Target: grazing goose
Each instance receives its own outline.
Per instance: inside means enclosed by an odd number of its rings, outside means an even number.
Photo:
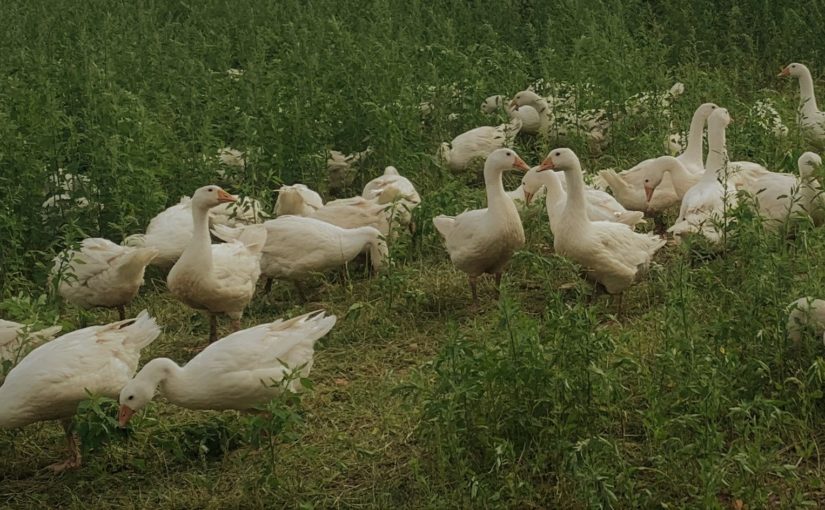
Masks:
[[[49,466],[56,472],[80,466],[81,460],[80,449],[71,430],[71,421],[79,403],[89,398],[89,394],[115,398],[137,370],[141,350],[158,337],[161,329],[145,310],[135,318],[100,326],[94,326],[74,331],[42,345],[29,353],[9,373],[0,389],[0,428],[17,428],[39,421],[60,420],[65,430],[71,455],[67,461]]]
[[[503,188],[502,179],[503,172],[513,168],[529,170],[527,165],[512,149],[498,149],[490,154],[485,161],[484,174],[488,208],[464,212],[454,217],[439,215],[433,219],[434,226],[444,238],[446,247],[452,261],[458,269],[468,274],[474,303],[477,303],[477,278],[484,273],[493,274],[498,288],[503,270],[515,251],[524,245],[525,239],[522,224],[516,207]]]
[[[120,321],[125,319],[125,307],[137,294],[142,283],[146,266],[158,255],[159,251],[155,248],[137,248],[121,246],[102,238],[87,238],[82,241],[78,250],[68,250],[55,257],[50,279],[58,278],[58,294],[69,302],[82,308],[104,307],[118,309]]]
[[[279,189],[274,211],[276,216],[288,215],[309,216],[324,205],[320,195],[303,184],[298,183],[293,185],[284,185]]]
[[[784,77],[790,76],[798,79],[800,87],[800,101],[797,118],[800,128],[806,135],[810,142],[819,148],[825,148],[825,113],[818,109],[814,91],[813,80],[810,71],[805,65],[798,63],[791,63],[782,69],[779,76]]]
[[[366,184],[362,192],[362,197],[369,200],[376,199],[378,204],[395,204],[387,210],[391,224],[406,227],[411,226],[412,218],[412,211],[421,203],[421,199],[413,184],[405,177],[401,175],[394,166],[387,166],[384,171],[383,175],[372,180]]]
[[[538,172],[555,169],[564,171],[568,190],[567,199],[554,235],[554,246],[557,253],[570,259],[582,266],[588,278],[600,284],[611,294],[621,293],[645,274],[656,251],[665,245],[666,241],[652,234],[635,233],[627,224],[590,220],[587,213],[587,202],[580,161],[571,149],[560,148],[552,150],[539,167]]]
[[[726,174],[728,166],[725,134],[725,130],[731,119],[727,110],[718,107],[708,119],[708,131],[709,153],[705,172],[697,184],[691,187],[683,197],[679,215],[675,224],[667,230],[678,238],[689,233],[700,233],[712,243],[717,245],[723,238],[723,232],[719,228],[719,222],[727,222],[726,211],[736,205],[736,190],[732,182],[728,181]]]
[[[287,320],[278,320],[233,333],[208,346],[182,367],[167,358],[157,358],[148,362],[132,380],[125,384],[120,393],[119,424],[125,427],[135,412],[143,408],[152,400],[157,388],[170,403],[189,409],[234,410],[247,410],[268,403],[282,391],[281,381],[293,371],[298,371],[303,378],[308,376],[313,363],[314,343],[329,332],[336,322],[335,315],[325,316],[324,311],[316,311]],[[301,387],[298,379],[289,382],[289,391],[298,391]]]
[[[476,128],[461,134],[455,138],[449,143],[443,142],[439,150],[438,155],[451,170],[458,171],[466,169],[475,160],[479,158],[487,158],[493,151],[510,145],[522,126],[520,119],[514,119],[508,124],[503,124],[496,127],[490,126],[484,126]]]
[[[216,314],[223,313],[229,316],[235,329],[240,329],[240,321],[243,311],[253,296],[260,271],[261,251],[266,240],[266,229],[261,225],[250,225],[243,230],[244,234],[239,240],[223,244],[211,245],[208,221],[209,209],[222,203],[232,202],[236,199],[218,186],[210,185],[199,188],[192,197],[191,206],[194,229],[192,238],[179,259],[168,274],[167,283],[169,290],[178,300],[195,309],[210,313],[210,341],[217,339],[217,323]]]

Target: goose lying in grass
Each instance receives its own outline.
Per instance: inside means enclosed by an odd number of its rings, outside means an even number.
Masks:
[[[148,362],[132,380],[125,384],[120,393],[119,424],[125,427],[135,412],[143,408],[152,400],[157,389],[171,403],[188,409],[237,410],[248,410],[267,403],[282,391],[281,381],[295,370],[303,377],[308,377],[313,363],[314,343],[329,332],[337,321],[335,315],[325,316],[324,311],[316,311],[287,320],[279,320],[233,333],[208,346],[182,367],[167,358],[157,358]],[[297,391],[301,388],[299,379],[293,379],[288,386],[289,391]]]
[[[0,319],[0,365],[7,361],[13,365],[29,351],[41,344],[51,339],[62,330],[62,326],[55,326],[36,331],[30,331],[26,325],[15,322]]]
[[[803,332],[810,330],[817,336],[821,336],[825,343],[825,300],[804,297],[795,301],[788,306],[789,314],[786,329],[789,338],[798,344],[801,341]]]
[[[267,233],[267,239],[262,251],[261,264],[262,273],[269,278],[265,292],[269,291],[271,279],[282,279],[294,281],[305,301],[306,299],[299,282],[313,274],[322,272],[345,264],[364,252],[368,253],[374,270],[380,270],[388,254],[387,247],[382,235],[377,229],[367,226],[349,229],[339,227],[317,219],[297,216],[284,216],[263,223]],[[243,229],[231,229],[224,227],[216,227],[213,232],[220,238],[228,241],[239,239],[243,233]]]
[[[725,134],[725,130],[731,119],[726,109],[718,107],[708,119],[709,154],[705,172],[697,184],[691,187],[683,197],[679,215],[675,223],[667,230],[678,238],[690,233],[700,233],[713,244],[718,244],[723,238],[724,233],[720,226],[728,221],[726,211],[736,206],[736,190],[732,182],[728,181],[726,174],[728,166]]]
[[[100,326],[94,326],[68,333],[33,350],[10,371],[0,389],[0,428],[17,428],[39,421],[60,420],[65,430],[71,455],[67,461],[49,466],[56,472],[80,466],[81,460],[80,449],[71,430],[71,420],[79,403],[88,398],[89,394],[115,398],[137,370],[141,350],[158,337],[160,329],[153,318],[145,310],[135,318]]]
[[[781,77],[791,76],[798,79],[800,87],[800,102],[798,110],[797,120],[800,127],[810,142],[819,148],[825,148],[825,113],[819,110],[816,101],[812,77],[809,70],[805,65],[798,63],[791,63],[782,69],[779,75]]]
[[[496,127],[490,126],[482,126],[463,133],[453,139],[451,143],[443,142],[437,155],[450,169],[456,171],[465,170],[475,159],[486,158],[495,150],[511,145],[513,140],[522,127],[521,119],[514,119],[508,124],[503,124]]]
[[[564,171],[568,190],[567,199],[554,232],[554,246],[557,253],[570,259],[582,266],[588,278],[600,284],[611,294],[619,294],[641,278],[646,273],[655,252],[665,245],[666,241],[652,234],[636,233],[626,224],[602,221],[592,221],[588,216],[586,193],[579,159],[572,150],[564,148],[552,150],[539,167],[538,172],[556,169]]]
[[[546,189],[546,208],[550,224],[551,232],[555,233],[559,227],[567,199],[567,194],[556,171],[538,171],[539,167],[535,167],[526,173],[522,180],[523,189],[528,205],[535,194],[543,188]],[[592,221],[604,221],[622,223],[632,227],[639,223],[644,223],[643,213],[636,211],[628,211],[610,195],[600,190],[586,189],[585,194],[587,205],[587,216]]]
[[[529,170],[527,165],[512,149],[498,149],[488,156],[484,166],[484,176],[488,208],[463,212],[455,217],[440,215],[433,219],[434,226],[444,238],[446,247],[452,261],[458,269],[468,274],[474,303],[478,303],[476,279],[484,273],[493,274],[498,288],[503,270],[515,251],[524,245],[525,239],[522,224],[516,207],[503,188],[502,173],[513,168]]]
[[[49,278],[58,280],[58,294],[69,302],[82,308],[104,307],[117,309],[121,320],[125,319],[125,306],[133,300],[143,282],[145,267],[159,254],[156,248],[137,248],[121,246],[102,238],[88,238],[83,240],[78,250],[70,250],[57,255]]]
[[[385,236],[389,235],[389,216],[387,210],[392,208],[392,203],[386,204],[379,204],[377,199],[367,199],[359,196],[346,199],[332,200],[308,216],[346,229],[368,226],[375,228]]]
[[[231,243],[211,245],[208,221],[209,209],[219,204],[235,201],[235,197],[215,185],[200,187],[192,197],[191,206],[194,229],[192,238],[179,259],[168,274],[167,285],[170,291],[178,300],[195,309],[210,313],[210,342],[217,338],[217,313],[225,313],[231,318],[233,327],[237,330],[244,310],[253,296],[260,271],[261,252],[266,240],[266,229],[261,225],[250,225],[243,230],[244,234],[240,239]]]
[[[485,99],[481,106],[481,113],[492,114],[503,108],[511,120],[518,118],[521,122],[522,126],[520,132],[525,134],[534,135],[539,134],[541,127],[541,120],[537,111],[531,106],[524,106],[519,108],[515,108],[512,103],[500,95],[494,95]]]
[[[308,216],[324,206],[323,201],[320,195],[303,184],[295,184],[293,185],[284,185],[279,189],[274,211],[276,216],[289,215]]]
[[[387,166],[384,171],[383,175],[372,180],[366,184],[362,192],[362,197],[369,200],[374,199],[381,205],[392,204],[392,208],[387,209],[390,213],[390,220],[392,224],[407,227],[411,225],[412,217],[412,212],[421,202],[421,198],[414,186],[406,177],[402,176],[394,166]]]
[[[331,194],[336,195],[348,189],[354,182],[357,172],[357,166],[361,164],[369,154],[373,153],[373,149],[369,147],[363,151],[347,155],[337,150],[330,150],[328,154],[327,165],[329,188]]]

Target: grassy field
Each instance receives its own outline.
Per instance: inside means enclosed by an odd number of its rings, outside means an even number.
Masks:
[[[80,311],[55,301],[45,280],[55,252],[87,236],[102,236],[117,241],[142,230],[153,215],[203,184],[214,183],[273,205],[277,186],[298,181],[325,192],[325,149],[372,149],[351,192],[392,164],[416,184],[424,202],[415,212],[418,231],[393,243],[389,270],[371,279],[359,265],[317,279],[308,303],[302,303],[289,284],[253,301],[243,321],[245,327],[323,307],[339,317],[337,326],[319,344],[309,392],[275,402],[271,420],[228,412],[187,412],[158,399],[124,432],[112,429],[113,402],[93,401],[78,416],[88,445],[83,468],[55,478],[42,468],[65,455],[60,426],[50,423],[0,433],[0,507],[19,508],[557,508],[792,508],[825,506],[822,462],[825,371],[822,340],[810,335],[796,346],[784,337],[785,305],[804,295],[825,297],[825,231],[800,223],[787,236],[765,232],[748,208],[739,209],[723,254],[711,257],[700,245],[667,246],[649,277],[626,293],[622,312],[605,296],[592,301],[573,264],[554,254],[543,204],[535,204],[523,214],[528,243],[511,264],[498,302],[489,283],[481,285],[481,306],[474,311],[465,277],[453,268],[430,219],[481,205],[484,199],[478,175],[452,175],[433,158],[439,144],[468,129],[504,120],[480,114],[479,103],[491,93],[512,94],[539,79],[573,84],[582,108],[616,105],[640,91],[663,91],[679,80],[687,88],[669,116],[623,116],[612,106],[612,144],[596,159],[575,143],[586,169],[625,168],[661,152],[671,119],[684,130],[696,105],[708,100],[728,108],[734,120],[727,134],[730,156],[792,173],[804,145],[794,123],[797,83],[776,78],[779,67],[792,61],[807,63],[817,79],[825,70],[825,5],[787,6],[782,2],[692,0],[680,6],[636,1],[479,1],[441,7],[425,2],[284,1],[13,1],[5,3],[0,62],[0,317],[64,325],[64,330],[115,320],[114,311]],[[162,274],[152,271],[130,312],[148,308],[165,332],[143,355],[185,361],[205,344],[209,323],[168,295]],[[42,213],[58,168],[89,177],[87,209],[68,207]],[[791,132],[779,140],[756,123],[750,108],[758,98],[773,100]],[[219,177],[215,151],[227,145],[248,152],[248,168]],[[555,141],[520,138],[514,147],[528,163],[537,164]],[[431,101],[434,111],[422,120],[420,102]],[[245,71],[237,81],[225,73],[231,67]]]

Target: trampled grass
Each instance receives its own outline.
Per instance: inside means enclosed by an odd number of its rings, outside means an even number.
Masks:
[[[452,267],[430,220],[435,214],[459,212],[484,202],[478,175],[453,175],[435,162],[437,145],[470,128],[503,121],[480,114],[479,103],[491,93],[513,94],[538,79],[575,85],[582,109],[618,103],[639,91],[662,91],[681,80],[687,89],[667,115],[623,117],[615,107],[611,146],[597,158],[575,143],[587,170],[628,166],[660,153],[671,120],[684,130],[696,105],[709,100],[728,108],[734,118],[728,134],[730,156],[791,172],[805,146],[794,126],[797,86],[774,75],[791,60],[808,63],[815,74],[823,72],[825,7],[695,0],[679,6],[617,1],[481,2],[441,7],[425,2],[118,2],[98,0],[89,2],[6,2],[0,42],[0,313],[5,319],[51,321],[59,309],[47,296],[46,276],[55,251],[88,235],[120,241],[181,196],[210,181],[272,205],[279,183],[301,182],[325,192],[324,149],[373,149],[351,192],[392,163],[414,182],[422,196],[415,234],[393,243],[391,268],[371,279],[358,264],[318,279],[304,304],[288,284],[254,300],[243,322],[247,326],[323,307],[339,317],[338,325],[319,344],[309,389],[299,399],[280,402],[272,424],[233,412],[189,412],[156,400],[127,432],[101,431],[82,468],[55,478],[41,469],[64,456],[62,431],[53,423],[0,432],[0,507],[41,507],[530,508],[646,507],[793,508],[825,505],[820,449],[825,365],[821,341],[811,336],[796,346],[784,337],[785,306],[802,295],[825,297],[825,232],[799,224],[788,237],[764,232],[752,214],[742,211],[724,255],[711,256],[696,245],[667,246],[647,280],[625,293],[622,313],[605,295],[594,299],[572,264],[554,254],[542,203],[524,212],[528,244],[511,262],[499,303],[485,281],[479,310],[472,310],[466,279]],[[132,312],[148,308],[165,330],[143,358],[165,356],[183,363],[206,343],[207,321],[168,296],[162,274],[151,271]],[[91,179],[82,191],[92,205],[44,213],[41,207],[59,167]],[[763,97],[774,101],[792,132],[780,140],[758,126],[749,108]],[[247,168],[218,179],[216,151],[226,145],[248,152]],[[63,329],[115,320],[115,312],[61,308]],[[518,138],[515,149],[530,163],[538,162],[555,141]],[[91,428],[105,426],[110,403],[94,402],[82,415]],[[434,112],[422,119],[421,101],[431,101]],[[231,67],[245,71],[237,80],[225,73]],[[270,430],[255,445],[251,431]]]

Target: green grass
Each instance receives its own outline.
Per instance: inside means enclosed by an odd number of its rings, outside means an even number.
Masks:
[[[823,72],[825,8],[818,4],[788,7],[780,2],[716,2],[697,0],[678,6],[631,1],[479,2],[439,8],[427,2],[279,2],[96,2],[6,2],[0,43],[0,316],[49,324],[58,316],[65,330],[114,320],[115,312],[60,308],[48,295],[46,276],[56,251],[89,235],[117,240],[141,230],[155,213],[209,181],[272,205],[277,185],[299,181],[325,192],[324,149],[375,150],[358,174],[353,193],[390,163],[413,180],[422,196],[416,235],[394,242],[390,270],[370,279],[359,265],[319,280],[305,305],[288,284],[254,300],[243,322],[247,326],[323,307],[339,317],[338,325],[320,342],[309,389],[298,398],[275,401],[273,422],[230,412],[188,412],[156,400],[125,434],[110,428],[111,403],[93,400],[81,416],[89,447],[82,469],[55,478],[41,469],[64,456],[62,431],[53,422],[0,433],[0,506],[15,508],[203,507],[368,508],[650,508],[732,507],[739,499],[751,508],[825,505],[822,461],[824,346],[813,336],[794,346],[784,337],[785,306],[802,295],[825,296],[825,232],[802,224],[787,238],[765,233],[744,209],[723,256],[708,256],[701,246],[667,246],[647,279],[625,293],[622,314],[606,296],[594,299],[572,264],[554,254],[542,203],[524,213],[528,244],[511,262],[500,303],[487,282],[480,286],[482,305],[473,311],[466,277],[454,270],[429,219],[484,203],[478,175],[456,176],[439,167],[433,156],[439,143],[471,128],[504,120],[482,116],[478,106],[488,94],[512,94],[537,79],[574,84],[583,108],[617,104],[636,92],[665,90],[678,79],[687,90],[673,107],[673,120],[684,130],[696,105],[709,100],[728,108],[734,119],[727,135],[731,156],[791,172],[804,146],[793,124],[797,84],[774,77],[782,64],[807,62],[816,76]],[[167,294],[162,274],[151,272],[131,312],[147,307],[165,329],[143,358],[163,356],[185,363],[206,341],[208,323]],[[596,159],[574,142],[587,170],[627,166],[661,153],[670,117],[624,117],[610,105],[615,121],[610,148]],[[90,177],[90,210],[67,209],[43,218],[40,206],[59,167]],[[780,141],[758,128],[748,109],[757,98],[772,98],[792,132]],[[214,153],[225,145],[248,151],[248,168],[219,180]],[[527,162],[539,162],[555,141],[519,139],[515,148]],[[422,121],[419,102],[432,101],[435,112]],[[231,66],[246,71],[237,82],[225,75]]]

